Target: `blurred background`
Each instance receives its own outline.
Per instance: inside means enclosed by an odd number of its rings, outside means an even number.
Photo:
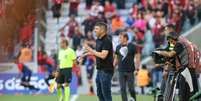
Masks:
[[[129,41],[137,45],[137,49],[141,52],[141,63],[146,65],[150,80],[148,85],[146,85],[144,93],[142,93],[140,84],[136,84],[141,80],[136,75],[135,79],[136,91],[138,94],[137,101],[154,101],[153,88],[160,87],[162,79],[162,68],[154,68],[153,60],[150,55],[154,49],[158,48],[165,47],[166,43],[165,35],[163,32],[164,27],[169,24],[174,25],[176,32],[186,37],[197,45],[201,50],[201,23],[201,0],[0,0],[0,97],[1,101],[35,101],[44,100],[53,101],[57,100],[55,93],[49,93],[47,85],[44,80],[47,75],[48,70],[46,65],[50,65],[55,69],[57,66],[57,54],[59,47],[59,43],[62,38],[66,38],[69,40],[70,46],[75,50],[78,57],[82,54],[82,43],[86,42],[93,47],[96,39],[93,28],[96,22],[102,21],[108,24],[109,29],[108,33],[112,38],[114,49],[115,50],[118,43],[118,35],[122,30],[126,31],[129,37]],[[93,56],[87,56],[81,65],[73,68],[73,80],[71,84],[72,101],[98,101],[95,95],[96,87],[94,80],[96,75],[95,60]],[[19,73],[18,67],[15,63],[16,60],[23,62],[33,73],[30,83],[41,90],[39,91],[34,91],[26,89],[20,85],[20,79],[16,77]],[[120,96],[120,90],[117,71],[115,73],[112,82],[113,101],[121,101]],[[93,72],[91,73],[87,72],[90,68]],[[92,78],[88,76],[92,74]]]

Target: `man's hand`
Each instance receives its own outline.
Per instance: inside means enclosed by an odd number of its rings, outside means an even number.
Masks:
[[[92,52],[93,49],[90,47],[89,47],[87,43],[85,43],[83,44],[84,50],[86,50],[88,52]]]
[[[168,70],[173,67],[173,64],[167,61],[165,64],[167,65],[168,69]]]
[[[86,52],[81,56],[82,58],[89,55],[94,55],[90,52]]]
[[[89,54],[93,55],[102,59],[105,59],[107,56],[109,52],[108,50],[102,50],[101,52],[97,52],[97,51],[92,49],[92,48],[88,46],[89,45],[85,43],[83,45],[84,49],[87,53],[88,54]]]

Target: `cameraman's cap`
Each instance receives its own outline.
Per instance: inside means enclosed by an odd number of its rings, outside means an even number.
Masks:
[[[178,40],[179,35],[175,32],[170,32],[167,37],[167,41],[169,39]]]

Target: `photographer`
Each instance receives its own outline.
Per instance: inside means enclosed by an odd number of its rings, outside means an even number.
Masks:
[[[175,82],[177,84],[179,91],[179,101],[188,101],[191,95],[195,93],[198,89],[197,80],[196,76],[195,69],[189,67],[188,64],[189,60],[188,59],[188,55],[187,48],[181,43],[178,40],[179,37],[177,33],[173,32],[170,32],[167,37],[167,39],[170,45],[174,47],[173,50],[169,51],[156,51],[154,52],[165,57],[169,57],[170,58],[174,57],[175,59],[176,69],[177,75],[178,73],[177,83]],[[174,91],[175,90],[171,91],[174,96]],[[172,97],[171,95],[170,98]]]
[[[153,57],[155,64],[155,68],[158,69],[162,70],[163,72],[163,76],[160,77],[163,77],[160,87],[160,96],[158,96],[158,99],[164,99],[164,101],[168,101],[169,98],[171,94],[171,90],[169,88],[173,85],[170,83],[173,78],[175,74],[176,69],[175,64],[176,66],[175,62],[175,58],[174,57],[170,58],[165,57],[154,52],[153,51],[152,56]],[[164,49],[157,49],[159,52],[159,50],[162,51],[169,51],[173,50],[173,48],[168,41],[168,44],[166,48]],[[159,100],[157,101],[162,101],[160,100]]]

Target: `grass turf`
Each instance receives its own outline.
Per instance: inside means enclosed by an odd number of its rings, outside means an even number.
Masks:
[[[0,101],[58,101],[57,96],[53,95],[0,95]],[[78,99],[76,100],[79,101],[98,101],[97,96],[90,96],[84,95],[80,95]],[[138,95],[137,97],[137,101],[154,101],[153,96],[146,96]],[[113,95],[113,101],[121,101],[121,99],[120,95]]]

